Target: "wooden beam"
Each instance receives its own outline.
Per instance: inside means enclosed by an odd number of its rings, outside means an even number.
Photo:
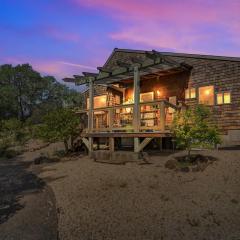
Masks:
[[[150,143],[153,138],[145,138],[138,146],[134,151],[135,152],[141,152],[144,148],[145,147]]]
[[[97,77],[98,75],[98,73],[84,72],[82,72],[83,75],[87,77]]]
[[[88,119],[88,130],[91,134],[93,127],[93,117],[94,101],[94,86],[93,81],[94,80],[90,79],[89,86],[89,104]]]
[[[82,140],[85,145],[89,151],[89,140],[87,138],[83,137]]]
[[[139,131],[140,120],[139,116],[140,108],[139,104],[140,102],[140,78],[139,69],[136,65],[134,68],[134,99],[133,116],[133,123],[134,131],[137,132]]]
[[[100,72],[104,72],[107,73],[112,74],[112,70],[101,67],[97,67],[97,68]]]
[[[89,77],[81,76],[77,76],[79,77],[75,77],[75,84],[78,85],[88,84],[89,82]]]
[[[121,137],[126,138],[137,138],[141,137],[145,138],[156,137],[156,138],[161,137],[171,136],[172,135],[170,131],[168,130],[164,130],[166,131],[152,132],[140,132],[136,133],[132,132],[107,132],[85,133],[81,133],[81,136],[84,137],[96,137],[107,138],[112,137],[117,138]]]

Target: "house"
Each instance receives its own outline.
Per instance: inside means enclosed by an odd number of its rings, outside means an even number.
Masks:
[[[82,134],[85,143],[91,152],[93,149],[93,139],[108,139],[109,148],[112,152],[119,141],[128,139],[132,141],[134,146],[134,152],[139,152],[145,147],[154,139],[159,139],[161,147],[165,139],[171,138],[171,134],[169,130],[175,111],[184,108],[198,104],[203,104],[208,105],[211,110],[214,123],[218,126],[223,141],[223,145],[233,145],[240,144],[240,58],[234,57],[213,56],[192,54],[161,52],[121,49],[116,48],[109,57],[104,65],[98,68],[99,73],[88,73],[84,72],[82,76],[78,76],[71,80],[78,84],[89,84],[89,89],[86,93],[86,109],[82,109],[77,112],[84,115],[88,118],[88,123],[85,130]]]

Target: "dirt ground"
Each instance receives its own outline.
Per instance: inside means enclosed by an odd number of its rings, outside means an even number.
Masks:
[[[187,239],[206,240],[214,239],[235,240],[240,240],[240,150],[201,151],[202,154],[214,156],[219,159],[210,165],[202,172],[177,172],[165,168],[164,164],[173,154],[156,154],[150,157],[150,164],[129,163],[121,165],[106,164],[95,162],[87,157],[79,157],[63,158],[60,162],[51,164],[44,164],[39,171],[34,173],[40,184],[34,187],[37,191],[28,190],[26,194],[22,190],[20,200],[16,198],[16,204],[25,203],[0,224],[0,239],[55,239],[57,231],[60,239],[107,240],[156,240],[160,239],[169,240]],[[7,237],[15,232],[19,235],[29,232],[28,237],[21,238]],[[31,161],[36,154],[29,152],[24,155],[25,162]],[[39,231],[31,236],[31,225],[37,225]],[[42,225],[49,228],[49,235],[44,238]],[[25,219],[23,223],[26,228],[14,227],[19,223],[19,219]],[[178,156],[185,153],[181,152],[174,154]],[[38,154],[43,150],[38,150]]]

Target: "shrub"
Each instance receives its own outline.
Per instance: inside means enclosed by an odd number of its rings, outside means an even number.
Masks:
[[[176,113],[172,126],[171,130],[176,138],[176,142],[178,147],[182,147],[188,150],[188,158],[190,157],[191,149],[197,146],[207,147],[215,145],[220,143],[220,139],[219,134],[217,128],[209,123],[210,117],[210,112],[208,108],[202,105],[198,105],[193,109],[189,109]]]

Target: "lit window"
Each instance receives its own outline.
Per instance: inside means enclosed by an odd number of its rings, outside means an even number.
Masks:
[[[218,93],[217,96],[217,104],[223,104],[223,94],[222,93]]]
[[[191,99],[196,98],[196,89],[194,88],[189,88],[185,90],[185,99]]]
[[[227,104],[231,103],[231,96],[230,92],[226,92],[222,93],[218,93],[217,96],[217,104]]]
[[[199,90],[199,103],[202,104],[210,105],[214,105],[214,86],[208,86],[204,87],[200,87]]]
[[[146,93],[141,93],[140,96],[140,102],[148,102],[153,101],[154,97],[154,93],[152,92],[148,92]]]
[[[107,96],[105,95],[100,95],[102,96],[98,96],[94,97],[94,109],[98,108],[102,108],[106,107],[107,100]],[[89,98],[87,98],[87,109],[89,109]]]
[[[225,92],[224,95],[224,104],[228,104],[231,103],[231,96],[230,92]]]

